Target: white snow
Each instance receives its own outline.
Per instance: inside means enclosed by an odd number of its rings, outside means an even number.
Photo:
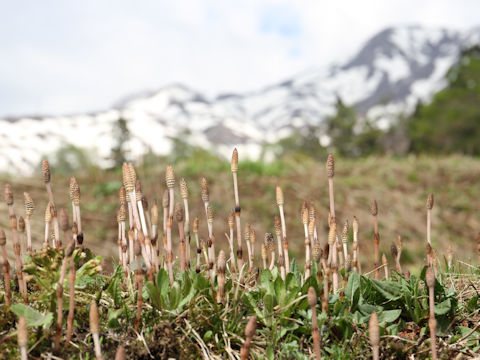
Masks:
[[[411,111],[419,99],[428,100],[433,93],[445,85],[443,78],[448,68],[456,61],[459,49],[480,41],[480,28],[472,29],[463,33],[438,29],[426,29],[418,27],[396,27],[387,41],[393,52],[384,55],[379,47],[372,64],[353,66],[345,70],[340,65],[309,69],[291,78],[285,87],[284,82],[253,92],[228,97],[214,98],[203,97],[207,102],[201,101],[202,95],[186,87],[179,85],[167,86],[158,91],[138,96],[127,101],[117,110],[109,110],[93,114],[47,117],[41,119],[23,118],[11,122],[0,120],[0,171],[27,174],[37,167],[43,155],[56,151],[67,143],[87,149],[98,156],[101,164],[109,165],[109,155],[114,141],[112,134],[116,121],[121,116],[127,119],[132,138],[128,146],[133,156],[140,156],[150,150],[158,154],[167,154],[173,146],[170,138],[178,136],[186,130],[190,132],[188,140],[191,144],[229,154],[233,148],[230,139],[218,139],[213,143],[206,134],[206,130],[220,125],[233,136],[245,139],[237,146],[243,158],[259,158],[264,142],[275,142],[291,134],[294,129],[300,129],[306,125],[318,125],[327,116],[333,113],[337,94],[348,105],[353,105],[367,99],[378,90],[380,82],[386,73],[390,84],[412,77],[409,61],[424,64],[434,63],[434,72],[426,79],[417,79],[411,86],[409,95],[404,99],[398,99],[390,103],[372,106],[364,115],[376,120],[377,126],[388,127],[398,114]],[[319,139],[322,144],[328,144],[329,138],[325,133]],[[438,51],[439,55],[432,59],[432,46]]]

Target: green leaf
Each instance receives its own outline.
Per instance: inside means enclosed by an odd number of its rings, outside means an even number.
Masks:
[[[207,330],[203,336],[203,340],[206,341],[210,340],[212,338],[213,332],[210,330],[208,330],[208,332]]]
[[[161,309],[161,300],[160,293],[157,288],[152,282],[148,281],[145,285],[145,286],[147,290],[148,294],[153,306],[157,309]]]
[[[108,309],[107,322],[107,326],[110,328],[119,328],[121,325],[119,321],[119,318],[121,318],[123,313],[124,313],[124,309],[123,308],[119,309],[110,309],[112,308]]]
[[[396,309],[398,310],[384,310],[378,313],[378,320],[380,325],[383,326],[387,323],[389,323],[393,322],[397,320],[401,314],[401,309]]]
[[[266,354],[267,359],[270,360],[274,360],[275,356],[274,358],[274,351],[272,347],[268,347]]]
[[[435,315],[443,315],[447,313],[451,310],[452,306],[451,301],[452,300],[448,299],[444,301],[436,305],[435,305],[434,309]]]
[[[357,272],[352,272],[349,277],[348,282],[345,289],[345,296],[350,300],[352,309],[355,305],[356,307],[359,296],[358,297],[360,286],[360,276]]]
[[[22,304],[15,304],[11,306],[11,310],[19,317],[24,316],[27,322],[27,326],[32,327],[37,327],[41,326],[45,329],[49,328],[52,323],[53,319],[53,314],[50,312],[43,314],[32,308],[26,305]]]
[[[387,300],[394,301],[399,299],[403,296],[401,291],[402,289],[400,284],[388,281],[381,281],[373,279],[370,280],[371,283],[379,293],[381,293],[383,297]]]
[[[107,291],[111,296],[114,301],[114,303],[115,307],[116,307],[120,306],[122,301],[120,281],[116,278],[114,278],[110,283],[107,289]]]
[[[468,311],[472,312],[476,310],[478,307],[478,298],[480,298],[476,295],[475,294],[467,303],[467,307]]]
[[[157,286],[159,290],[162,297],[166,297],[169,291],[169,276],[166,271],[166,270],[162,268],[162,269],[159,270],[157,277]]]

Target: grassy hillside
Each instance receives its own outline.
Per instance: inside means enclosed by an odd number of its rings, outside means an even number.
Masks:
[[[388,255],[391,244],[399,234],[404,238],[403,262],[414,271],[424,255],[426,232],[426,217],[425,200],[430,191],[435,194],[432,224],[432,242],[441,257],[450,243],[456,255],[468,261],[475,257],[476,244],[473,239],[480,230],[479,204],[480,188],[480,161],[474,158],[459,156],[437,157],[409,157],[402,158],[372,157],[358,160],[336,159],[335,190],[337,221],[341,226],[346,219],[351,224],[354,215],[360,221],[360,243],[365,270],[372,266],[373,224],[369,211],[371,200],[376,199],[379,205],[380,249]],[[328,192],[324,161],[316,162],[309,158],[289,157],[280,162],[265,164],[254,162],[241,162],[239,168],[239,187],[242,212],[242,227],[248,220],[257,233],[257,254],[265,232],[273,232],[273,218],[278,212],[275,199],[275,185],[280,185],[284,190],[288,239],[292,253],[301,259],[303,255],[304,234],[300,216],[300,208],[303,201],[314,201],[318,215],[319,238],[324,244],[327,234]],[[120,170],[106,171],[93,168],[75,173],[81,188],[81,204],[86,246],[103,256],[109,265],[116,256],[116,212],[118,205],[118,190],[121,185],[121,174]],[[178,179],[185,176],[190,192],[191,217],[199,216],[201,236],[207,238],[206,221],[200,194],[201,177],[205,176],[208,182],[211,202],[215,215],[214,231],[218,247],[226,249],[227,243],[224,233],[228,231],[227,218],[234,205],[232,179],[229,162],[203,153],[173,163]],[[0,187],[10,181],[13,185],[17,215],[24,214],[23,191],[29,192],[37,205],[32,221],[35,247],[42,243],[44,210],[48,199],[40,172],[37,177],[14,179],[4,177],[0,179]],[[165,185],[165,161],[159,160],[138,165],[138,175],[142,181],[143,191],[151,205],[156,199],[160,204]],[[57,208],[65,207],[72,213],[68,192],[69,177],[57,174],[53,168],[52,178]],[[0,202],[0,226],[8,228],[8,214],[5,203]]]

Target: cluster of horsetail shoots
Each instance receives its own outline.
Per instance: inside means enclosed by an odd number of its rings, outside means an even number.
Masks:
[[[238,280],[238,287],[248,291],[249,286],[255,286],[259,275],[255,257],[256,230],[246,221],[242,234],[238,185],[238,153],[235,148],[232,155],[231,168],[233,179],[235,209],[228,214],[227,252],[221,249],[216,257],[214,229],[214,215],[207,180],[201,179],[201,200],[204,207],[208,237],[202,239],[199,219],[195,217],[190,225],[189,190],[185,178],[180,178],[179,187],[182,201],[175,203],[175,172],[171,165],[167,165],[165,177],[166,189],[163,194],[161,210],[156,202],[150,207],[132,163],[123,163],[123,183],[119,191],[119,207],[117,213],[118,236],[117,240],[119,261],[128,280],[134,274],[136,309],[134,329],[140,329],[143,304],[142,290],[146,278],[154,283],[153,274],[164,268],[168,271],[170,285],[175,282],[173,247],[174,241],[178,241],[178,267],[180,271],[188,271],[194,261],[197,274],[204,270],[208,275],[218,304],[228,303],[225,288],[228,272]],[[300,216],[304,231],[305,265],[304,282],[311,276],[316,276],[318,281],[322,311],[327,314],[331,292],[342,298],[351,270],[361,273],[358,218],[354,217],[352,222],[353,242],[349,250],[349,222],[345,218],[341,234],[335,212],[333,179],[335,174],[334,158],[332,154],[327,157],[326,168],[329,195],[328,230],[327,241],[323,247],[317,228],[322,229],[321,222],[313,201],[302,203]],[[69,304],[64,347],[68,347],[72,339],[75,309],[75,287],[76,273],[74,257],[76,249],[82,250],[83,235],[80,210],[80,187],[74,176],[70,178],[69,194],[72,205],[72,226],[66,209],[61,208],[57,213],[51,186],[51,174],[49,164],[45,159],[42,163],[42,172],[49,199],[45,212],[45,230],[44,247],[50,247],[50,239],[53,247],[62,252],[62,239],[66,246],[60,269],[60,276],[56,286],[56,329],[53,342],[53,351],[59,351],[63,333],[63,317],[64,283],[69,269]],[[273,217],[273,232],[266,231],[261,246],[261,261],[264,269],[274,270],[277,265],[281,277],[284,281],[290,271],[290,263],[284,207],[285,201],[282,189],[277,185],[275,195],[279,213]],[[5,201],[8,207],[15,260],[15,271],[20,293],[27,304],[28,291],[26,280],[23,275],[22,250],[26,232],[26,251],[33,255],[31,227],[30,223],[35,209],[33,200],[29,193],[24,192],[25,216],[17,218],[14,211],[13,192],[11,185],[5,184]],[[436,257],[431,245],[431,212],[434,202],[433,193],[427,197],[427,253],[428,265],[426,280],[429,292],[431,351],[433,359],[437,358],[435,331],[434,294]],[[380,263],[380,239],[378,227],[378,203],[373,199],[370,209],[374,225],[374,270],[376,279],[380,279],[380,268],[384,267],[385,280],[391,278],[386,254],[382,254]],[[312,315],[313,353],[317,359],[321,359],[320,334],[317,318],[317,295],[314,287],[309,287],[307,297]],[[6,305],[10,307],[12,300],[10,269],[6,249],[6,234],[0,227],[0,245],[2,253]],[[90,326],[96,358],[101,360],[99,316],[97,302],[90,303]],[[373,312],[369,322],[369,332],[374,360],[379,358],[379,329],[377,313]],[[248,359],[257,319],[253,316],[249,319],[245,332],[246,338],[240,353],[241,359]],[[26,360],[28,339],[25,318],[20,317],[18,324],[18,343],[22,358]],[[398,274],[403,275],[401,263],[402,239],[399,235],[397,242],[391,244],[390,250]],[[191,258],[190,226],[195,240],[196,252],[195,260]],[[126,356],[124,347],[118,347],[116,358],[123,360]],[[159,213],[163,208],[163,232],[159,231]],[[452,251],[450,246],[447,254],[448,268],[452,266]],[[173,235],[173,220],[178,224],[178,238]],[[246,260],[241,249],[245,240],[248,255]],[[243,278],[248,260],[247,285]],[[158,241],[161,235],[163,240],[163,247]],[[215,278],[218,288],[215,294]],[[163,263],[160,257],[162,246]],[[234,241],[236,236],[236,252]]]

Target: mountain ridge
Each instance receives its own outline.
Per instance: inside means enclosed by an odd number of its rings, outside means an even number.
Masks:
[[[321,68],[312,68],[261,89],[243,93],[225,92],[210,97],[184,84],[173,83],[156,90],[145,90],[125,97],[117,102],[109,109],[89,113],[54,116],[25,116],[0,118],[0,169],[7,169],[11,172],[28,173],[39,163],[42,153],[37,149],[46,149],[52,153],[65,144],[87,148],[98,154],[101,165],[108,166],[110,150],[114,143],[111,130],[120,116],[126,119],[132,136],[128,146],[134,158],[149,151],[159,154],[169,153],[173,139],[189,133],[188,142],[211,150],[230,153],[233,146],[237,146],[244,157],[258,158],[263,144],[274,142],[306,126],[321,126],[324,118],[332,113],[337,95],[348,105],[355,107],[359,115],[374,119],[378,127],[387,127],[399,113],[410,113],[419,100],[426,101],[436,91],[442,88],[446,71],[456,62],[460,50],[480,41],[480,27],[461,32],[442,28],[426,29],[419,26],[400,26],[386,28],[373,36],[356,52],[344,62]]]

